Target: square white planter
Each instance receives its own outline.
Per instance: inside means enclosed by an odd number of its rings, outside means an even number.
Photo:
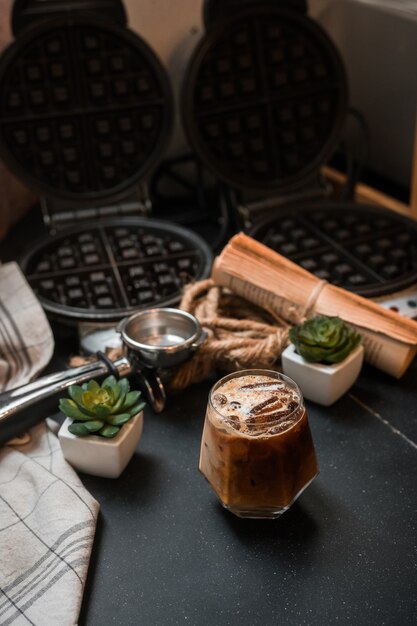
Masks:
[[[76,469],[89,474],[109,478],[118,478],[132,457],[143,430],[143,410],[125,424],[114,438],[108,439],[95,435],[90,435],[83,437],[78,437],[69,432],[68,427],[72,423],[73,419],[67,418],[61,427],[58,434],[59,439],[65,459]]]
[[[343,361],[334,365],[325,365],[317,363],[310,363],[296,353],[294,345],[290,344],[281,354],[283,372],[296,382],[305,398],[322,405],[329,406],[335,402],[353,385],[359,374],[362,366],[364,355],[364,349],[361,344]]]

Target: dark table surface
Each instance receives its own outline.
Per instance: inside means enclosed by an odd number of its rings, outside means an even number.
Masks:
[[[119,480],[81,476],[86,487],[99,502],[101,509],[79,624],[103,626],[107,624],[156,626],[183,624],[202,626],[297,624],[353,624],[404,625],[416,623],[417,605],[416,542],[417,474],[417,360],[400,381],[366,365],[353,389],[328,409],[306,402],[321,472],[290,510],[276,521],[242,520],[223,510],[197,466],[207,396],[212,380],[170,398],[166,411],[157,416],[146,410],[144,432],[133,458]],[[28,220],[14,230],[0,249],[0,258],[7,261],[28,245]],[[68,332],[56,335],[56,350],[50,369],[62,368],[68,354],[76,350],[76,339]]]

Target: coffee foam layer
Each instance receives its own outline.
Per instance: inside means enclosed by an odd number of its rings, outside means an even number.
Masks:
[[[266,376],[258,375],[245,375],[240,377],[231,378],[216,389],[211,398],[213,406],[226,422],[242,433],[265,433],[272,428],[278,428],[277,432],[287,429],[299,416],[296,410],[300,405],[300,395],[283,381]]]

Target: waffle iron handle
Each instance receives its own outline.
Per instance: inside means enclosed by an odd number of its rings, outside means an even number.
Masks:
[[[13,35],[16,37],[29,26],[42,21],[51,20],[57,17],[63,17],[67,18],[72,15],[79,15],[96,16],[110,21],[125,28],[127,21],[127,17],[122,0],[47,0],[14,0],[11,19]]]
[[[99,358],[98,360],[80,367],[49,375],[22,386],[6,392],[0,395],[0,445],[19,435],[24,431],[38,423],[50,414],[56,413],[58,409],[58,399],[71,384],[82,384],[92,379],[100,379],[112,373],[117,373],[120,377],[132,375],[133,368],[129,360],[125,357],[120,358],[109,367],[108,360]]]

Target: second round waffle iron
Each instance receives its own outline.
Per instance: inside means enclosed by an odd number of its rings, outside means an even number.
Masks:
[[[258,206],[266,201],[260,220],[254,210],[250,234],[320,277],[362,295],[375,297],[394,292],[417,283],[417,227],[413,221],[381,208],[322,200],[314,205],[311,200],[300,203],[299,197],[317,180],[321,166],[328,160],[338,141],[347,110],[348,90],[342,62],[336,49],[320,26],[299,11],[278,7],[279,2],[252,3],[248,0],[241,11],[235,2],[230,2],[229,18],[220,12],[209,11],[211,3],[206,1],[206,14],[217,17],[206,21],[207,32],[195,51],[188,68],[182,94],[183,122],[190,142],[199,156],[219,179],[229,184],[246,205],[255,202]]]

